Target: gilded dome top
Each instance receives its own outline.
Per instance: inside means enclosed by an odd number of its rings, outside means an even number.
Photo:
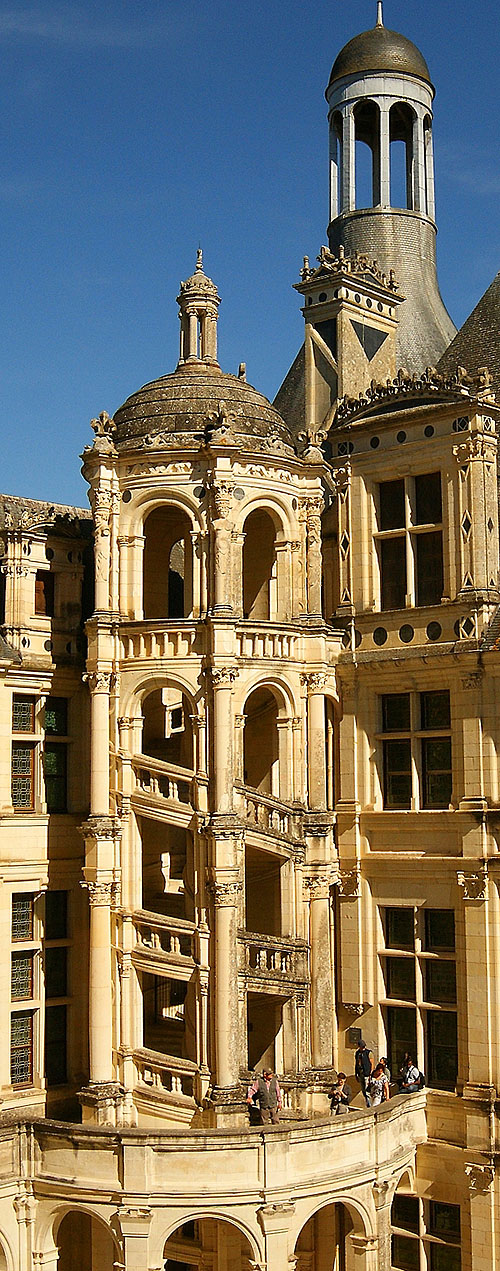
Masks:
[[[265,397],[243,379],[222,372],[219,366],[193,360],[179,365],[176,371],[150,382],[131,395],[114,414],[114,441],[118,449],[179,444],[199,446],[209,433],[221,440],[228,431],[236,441],[260,450],[268,442],[275,450],[294,453],[292,437],[281,416]]]
[[[387,29],[379,21],[376,26],[356,36],[347,43],[339,53],[332,67],[327,93],[333,82],[343,77],[365,72],[395,73],[405,75],[412,75],[431,83],[430,74],[425,59],[415,44],[400,33]]]

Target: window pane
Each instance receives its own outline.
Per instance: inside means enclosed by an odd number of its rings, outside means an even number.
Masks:
[[[67,1009],[65,1005],[47,1007],[45,1017],[45,1074],[48,1086],[58,1085],[67,1081]]]
[[[63,947],[45,949],[45,991],[47,999],[67,996],[67,948]]]
[[[412,536],[416,558],[416,606],[423,606],[441,604],[444,586],[442,536],[440,531]]]
[[[415,967],[413,959],[407,958],[392,958],[385,959],[385,972],[386,996],[402,1000],[415,1001]],[[441,1001],[437,997],[435,1001]]]
[[[48,697],[46,701],[44,713],[44,728],[46,733],[62,736],[66,736],[68,731],[67,719],[68,709],[68,699],[59,697]]]
[[[387,530],[405,527],[405,511],[404,480],[394,480],[381,483],[379,487],[379,495],[380,517],[379,526],[380,530]]]
[[[391,1212],[391,1221],[393,1226],[406,1229],[413,1232],[418,1233],[419,1227],[419,1202],[417,1197],[396,1194],[393,1201]]]
[[[446,1247],[433,1244],[430,1244],[430,1271],[460,1271],[461,1265],[461,1253],[459,1248],[451,1246]]]
[[[21,1012],[11,1016],[11,1083],[15,1086],[31,1084],[33,1075],[33,1013]]]
[[[402,732],[410,729],[410,694],[388,694],[382,696],[382,706],[383,732],[394,731]]]
[[[34,764],[34,750],[33,746],[12,742],[12,769],[11,792],[13,807],[25,810],[31,810],[34,805],[34,784],[33,780]]]
[[[12,717],[12,728],[13,732],[26,732],[33,733],[35,725],[35,702],[34,698],[13,694]]]
[[[400,609],[405,607],[406,591],[406,541],[403,536],[379,541],[381,576],[381,609]]]
[[[386,1008],[387,1014],[387,1027],[388,1055],[389,1065],[393,1079],[396,1079],[402,1066],[405,1053],[409,1052],[416,1062],[416,1012],[414,1008],[390,1006]]]
[[[425,909],[425,951],[455,951],[455,916],[453,910]]]
[[[392,1234],[392,1267],[398,1271],[419,1271],[419,1241],[410,1237]]]
[[[454,962],[425,961],[425,995],[427,1001],[448,1004],[456,1004],[456,970]]]
[[[33,997],[33,954],[29,953],[21,953],[12,955],[11,978],[11,996],[12,1000],[25,1000]]]
[[[451,738],[422,739],[423,807],[428,808],[432,807],[445,808],[449,806],[452,792],[451,755]]]
[[[427,1011],[428,1046],[428,1081],[430,1085],[451,1089],[455,1087],[457,1072],[457,1021],[455,1012],[445,1012]]]
[[[450,709],[450,698],[449,691],[440,691],[438,692],[426,692],[420,694],[421,718],[421,728],[424,730],[431,730],[441,728],[449,728],[451,724]]]
[[[384,741],[384,807],[389,808],[409,808],[411,804],[411,792],[412,788],[411,773],[411,744],[409,739],[395,741]]]
[[[387,908],[385,912],[386,932],[386,945],[390,948],[413,949],[414,945],[414,912],[412,908]]]
[[[441,477],[439,472],[416,476],[415,481],[415,493],[414,524],[421,525],[427,524],[440,523],[442,518]]]
[[[430,1201],[429,1228],[429,1232],[434,1235],[443,1239],[456,1240],[460,1240],[460,1206],[441,1202]]]
[[[51,812],[64,812],[67,806],[66,775],[67,748],[64,743],[46,742],[43,754],[47,810]]]
[[[57,891],[55,890],[46,892],[45,903],[45,936],[46,940],[62,939],[67,937],[68,930],[67,917],[67,899],[68,895],[66,891]]]
[[[34,906],[33,897],[29,894],[14,894],[12,897],[12,942],[25,940],[29,940],[33,938],[33,928]]]

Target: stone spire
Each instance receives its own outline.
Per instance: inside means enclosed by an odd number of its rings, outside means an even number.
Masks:
[[[179,365],[198,362],[217,366],[217,328],[218,308],[220,301],[216,286],[203,270],[203,256],[202,249],[198,247],[195,273],[180,285],[180,291],[177,299],[180,309],[180,350]]]

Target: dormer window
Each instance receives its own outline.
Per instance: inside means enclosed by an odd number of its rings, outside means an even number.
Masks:
[[[440,472],[382,482],[378,485],[377,514],[378,529],[375,536],[380,570],[380,606],[382,610],[434,605],[441,602],[443,591],[442,502]]]

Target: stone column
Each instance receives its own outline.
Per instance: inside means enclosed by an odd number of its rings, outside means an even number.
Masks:
[[[91,694],[91,763],[90,786],[90,811],[92,816],[109,816],[109,726],[110,694],[114,678],[112,671],[97,671],[86,674],[83,678],[87,681]]]
[[[330,900],[331,872],[327,870],[320,873],[316,872],[305,875],[304,884],[310,900],[310,916],[309,931],[311,966],[311,1063],[314,1068],[331,1068],[333,1060],[333,979],[330,936]]]
[[[413,188],[411,192],[413,201],[412,206],[413,210],[426,214],[426,196],[424,140],[423,119],[415,115],[413,127],[412,149],[413,161]]]
[[[33,1239],[36,1209],[36,1204],[33,1194],[32,1184],[27,1178],[19,1181],[20,1191],[13,1197],[13,1203],[18,1225],[18,1258],[17,1271],[31,1271],[32,1261],[37,1255],[33,1253]],[[47,1261],[47,1267],[57,1267],[58,1251],[54,1249],[55,1256],[54,1261]],[[26,1148],[26,1132],[20,1128],[21,1147]],[[26,1168],[26,1160],[24,1164]]]
[[[373,1191],[377,1215],[378,1259],[376,1266],[378,1271],[391,1271],[392,1258],[391,1253],[391,1206],[394,1193],[394,1188],[386,1181],[381,1181],[373,1184]]]
[[[326,674],[313,672],[302,675],[301,680],[307,687],[308,701],[308,803],[310,808],[319,809],[326,809],[326,749],[325,726],[325,705],[324,690],[327,678]]]
[[[467,1085],[489,1087],[493,1084],[492,1059],[492,1027],[490,993],[491,984],[490,945],[488,926],[488,895],[489,885],[486,865],[482,862],[471,860],[456,874],[464,905],[463,917],[464,929],[464,964],[467,969],[467,987],[464,999],[464,1010],[467,1023],[468,1042],[465,1072],[460,1073]]]
[[[214,695],[214,808],[215,814],[225,814],[233,810],[233,785],[234,781],[233,762],[232,694],[232,686],[239,673],[236,667],[212,667],[211,672]]]
[[[342,212],[354,210],[355,206],[355,127],[354,116],[351,107],[346,107],[343,114],[343,144],[342,167]]]
[[[339,214],[338,186],[339,164],[338,156],[339,144],[336,134],[333,121],[331,118],[329,132],[329,179],[330,201],[330,221],[333,221]]]
[[[354,1254],[353,1271],[386,1271],[384,1264],[379,1264],[378,1257],[378,1238],[353,1234],[348,1237]]]
[[[149,1238],[152,1216],[152,1211],[146,1208],[136,1207],[130,1207],[125,1205],[118,1210],[116,1216],[123,1242],[123,1271],[149,1271],[150,1263],[148,1251]]]
[[[103,612],[109,609],[110,595],[110,526],[112,494],[110,488],[99,486],[91,489],[90,494],[95,530],[94,554],[95,564],[95,612]]]
[[[294,799],[293,780],[293,765],[292,718],[277,718],[280,787],[278,797],[284,801],[289,802]]]
[[[387,208],[391,206],[390,185],[390,139],[389,116],[389,107],[381,107],[380,114],[380,204],[382,208]]]
[[[214,516],[212,523],[214,553],[212,587],[212,613],[222,616],[231,614],[233,609],[232,576],[232,533],[233,527],[230,517],[233,501],[233,485],[229,482],[221,480],[212,483],[212,493]]]
[[[112,1011],[111,924],[110,920],[113,885],[112,881],[93,881],[86,884],[89,896],[90,912],[89,1000],[90,1083],[106,1083],[113,1080],[112,1048],[113,1044]]]
[[[268,1271],[287,1271],[288,1267],[294,1268],[295,1258],[289,1259],[290,1230],[293,1223],[295,1211],[295,1204],[291,1201],[286,1202],[265,1204],[257,1212],[257,1217],[265,1238],[265,1266]]]
[[[321,618],[322,614],[322,587],[321,512],[323,505],[323,501],[321,497],[307,499],[307,585],[308,615]]]
[[[215,947],[214,975],[215,1017],[214,1021],[215,1045],[215,1084],[218,1091],[225,1090],[233,1094],[233,1100],[241,1098],[238,1085],[240,1063],[238,1014],[237,939],[239,897],[243,889],[237,868],[217,868],[212,870],[209,886],[214,907]]]

